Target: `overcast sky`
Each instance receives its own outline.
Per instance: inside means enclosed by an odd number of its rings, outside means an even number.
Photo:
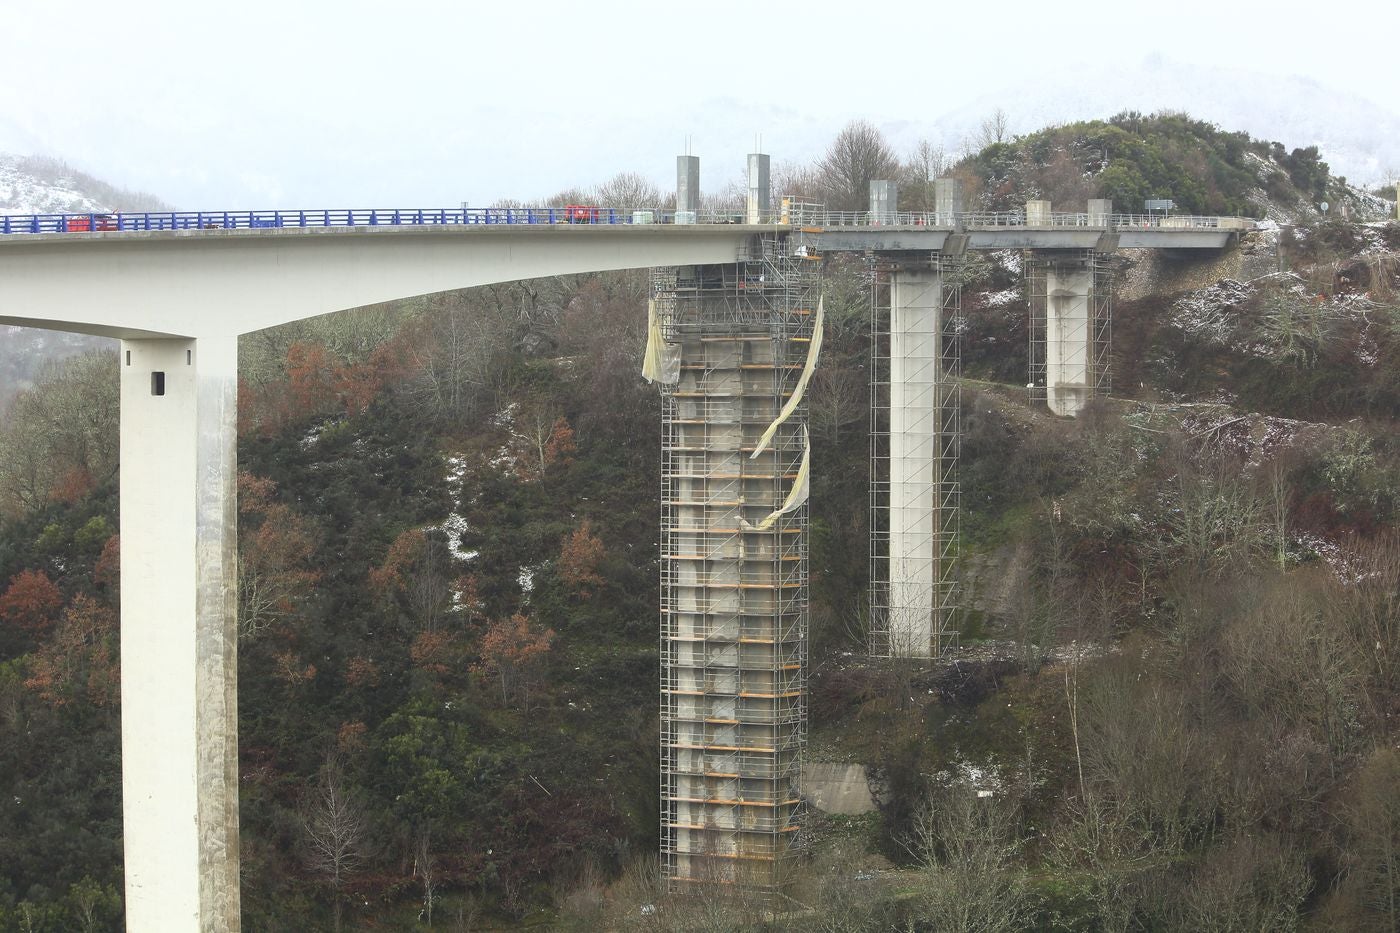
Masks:
[[[1081,98],[1088,109],[1157,98],[1135,97],[1194,72],[1199,80],[1179,106],[1209,108],[1201,87],[1273,88],[1305,108],[1288,127],[1327,122],[1331,99],[1361,125],[1400,126],[1400,13],[1391,2],[1274,3],[1015,3],[840,3],[812,0],[687,3],[380,0],[121,0],[0,0],[0,52],[6,88],[0,96],[0,150],[51,153],[118,184],[150,191],[184,208],[485,205],[503,196],[536,201],[566,187],[591,185],[623,170],[639,171],[667,186],[689,135],[708,190],[737,178],[757,136],[775,159],[809,159],[848,119],[867,117],[904,144],[922,136],[952,142],[978,114],[1001,105],[1017,131]],[[1400,166],[1400,137],[1375,144],[1394,149]]]

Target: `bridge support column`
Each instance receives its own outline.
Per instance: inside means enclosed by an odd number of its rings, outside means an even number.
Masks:
[[[1045,348],[1047,406],[1057,415],[1075,416],[1087,403],[1093,394],[1093,381],[1091,377],[1092,339],[1090,307],[1093,279],[1091,269],[1077,266],[1052,266],[1047,271],[1046,337]]]
[[[874,375],[876,381],[872,475],[875,487],[872,499],[872,650],[880,656],[927,658],[937,655],[953,642],[951,561],[956,547],[957,491],[956,476],[958,403],[956,339],[944,325],[958,309],[959,290],[945,281],[941,263],[899,264],[888,271],[888,319],[876,298]],[[881,413],[880,382],[888,382],[888,404]],[[887,336],[880,332],[887,319]]]
[[[1054,414],[1075,417],[1092,398],[1109,393],[1111,385],[1111,255],[1117,244],[1117,235],[1111,230],[1101,237],[1098,248],[1078,251],[1028,252],[1025,261],[1030,307],[1030,373],[1029,388],[1032,401],[1043,400]]]
[[[803,821],[799,781],[805,736],[809,442],[803,387],[815,355],[817,266],[792,254],[786,237],[758,237],[738,263],[653,270],[654,341],[664,341],[678,363],[671,383],[663,376],[661,563],[661,870],[673,891],[715,884],[779,891],[788,883]]]
[[[237,646],[236,451],[237,337],[216,337],[124,340],[121,345],[120,505],[122,576],[121,623],[122,758],[127,930],[233,932],[240,929],[236,672]]]

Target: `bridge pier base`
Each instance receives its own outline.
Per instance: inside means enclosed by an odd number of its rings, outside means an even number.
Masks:
[[[240,929],[238,840],[236,451],[237,337],[123,339],[120,352],[122,768],[127,930],[223,933]]]

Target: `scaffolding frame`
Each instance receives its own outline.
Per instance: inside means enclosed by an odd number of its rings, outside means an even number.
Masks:
[[[957,646],[958,585],[953,573],[960,542],[960,487],[956,470],[960,451],[960,411],[961,335],[965,329],[961,308],[963,258],[936,254],[927,266],[937,273],[938,313],[930,331],[912,335],[906,327],[899,337],[906,345],[931,347],[930,359],[904,359],[900,366],[900,388],[894,388],[892,278],[903,267],[877,259],[871,266],[871,374],[869,608],[870,653],[876,657],[934,658]],[[916,460],[908,456],[908,437],[892,438],[892,400],[896,392],[905,400],[926,407],[922,440],[930,449]],[[896,484],[901,499],[922,503],[910,522],[905,514],[896,521],[891,506]],[[912,628],[929,632],[927,643],[903,634]],[[919,555],[912,563],[905,555]]]
[[[1068,360],[1076,371],[1080,368],[1078,345],[1085,347],[1082,378],[1062,383],[1071,388],[1084,388],[1085,400],[1111,394],[1111,344],[1112,276],[1111,255],[1091,249],[1048,253],[1025,251],[1022,265],[1029,302],[1029,369],[1028,390],[1031,403],[1047,403],[1052,374],[1050,360],[1052,353],[1050,327],[1050,279],[1052,274],[1068,276],[1086,273],[1088,281],[1087,311],[1082,320],[1075,318],[1059,328],[1056,338],[1074,347],[1061,349],[1057,359]]]
[[[680,381],[662,388],[660,719],[661,868],[669,890],[686,890],[698,884],[732,885],[767,892],[781,892],[801,842],[800,771],[806,733],[808,515],[805,503],[759,531],[761,521],[782,506],[798,475],[806,447],[806,404],[801,402],[764,451],[752,457],[761,436],[793,393],[811,343],[819,279],[815,257],[794,255],[786,236],[764,235],[753,240],[731,264],[654,269],[650,283],[663,339],[681,347]]]

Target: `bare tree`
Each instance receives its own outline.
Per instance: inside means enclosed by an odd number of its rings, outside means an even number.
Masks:
[[[346,786],[342,765],[335,754],[327,756],[322,768],[318,785],[304,803],[301,821],[305,845],[305,858],[308,868],[321,877],[332,893],[334,926],[338,932],[342,927],[343,891],[348,879],[364,864],[366,821],[363,804]]]
[[[979,149],[995,144],[1009,141],[1011,136],[1009,116],[1003,108],[998,107],[985,119],[980,124],[975,138]]]
[[[902,172],[901,202],[907,202],[908,209],[928,211],[934,209],[936,199],[935,182],[949,167],[945,151],[942,146],[925,139],[920,139],[904,164]]]
[[[662,195],[656,185],[643,175],[633,172],[622,172],[599,186],[596,193],[596,202],[602,206],[616,208],[647,208],[660,206],[662,199]]]
[[[818,165],[822,184],[827,194],[828,206],[836,210],[859,211],[867,209],[869,197],[869,185],[872,180],[896,178],[899,170],[898,159],[878,128],[862,119],[850,122],[837,136]]]
[[[439,421],[451,423],[468,416],[490,383],[493,361],[508,343],[509,331],[506,320],[481,302],[455,291],[425,298],[425,312],[414,324],[415,338],[406,342],[412,376],[406,391]]]
[[[861,421],[869,404],[869,390],[865,376],[847,367],[829,364],[818,367],[812,378],[809,400],[813,433],[829,437],[834,443],[839,442],[842,427]]]
[[[1212,851],[1184,889],[1181,899],[1168,902],[1166,913],[1176,915],[1181,929],[1223,931],[1290,931],[1300,927],[1300,908],[1312,885],[1302,855],[1281,839],[1261,835],[1241,837],[1230,841]]]
[[[929,796],[915,815],[904,845],[922,866],[922,885],[918,898],[918,912],[933,930],[987,933],[1022,929],[1030,906],[1026,885],[1014,862],[1019,848],[1016,811],[1003,799],[977,797],[970,788],[956,787]]]
[[[436,858],[432,851],[431,826],[425,825],[417,832],[414,844],[414,862],[413,875],[421,881],[423,897],[423,906],[418,918],[425,922],[428,928],[432,929],[434,904],[439,897],[437,891],[441,881]]]

